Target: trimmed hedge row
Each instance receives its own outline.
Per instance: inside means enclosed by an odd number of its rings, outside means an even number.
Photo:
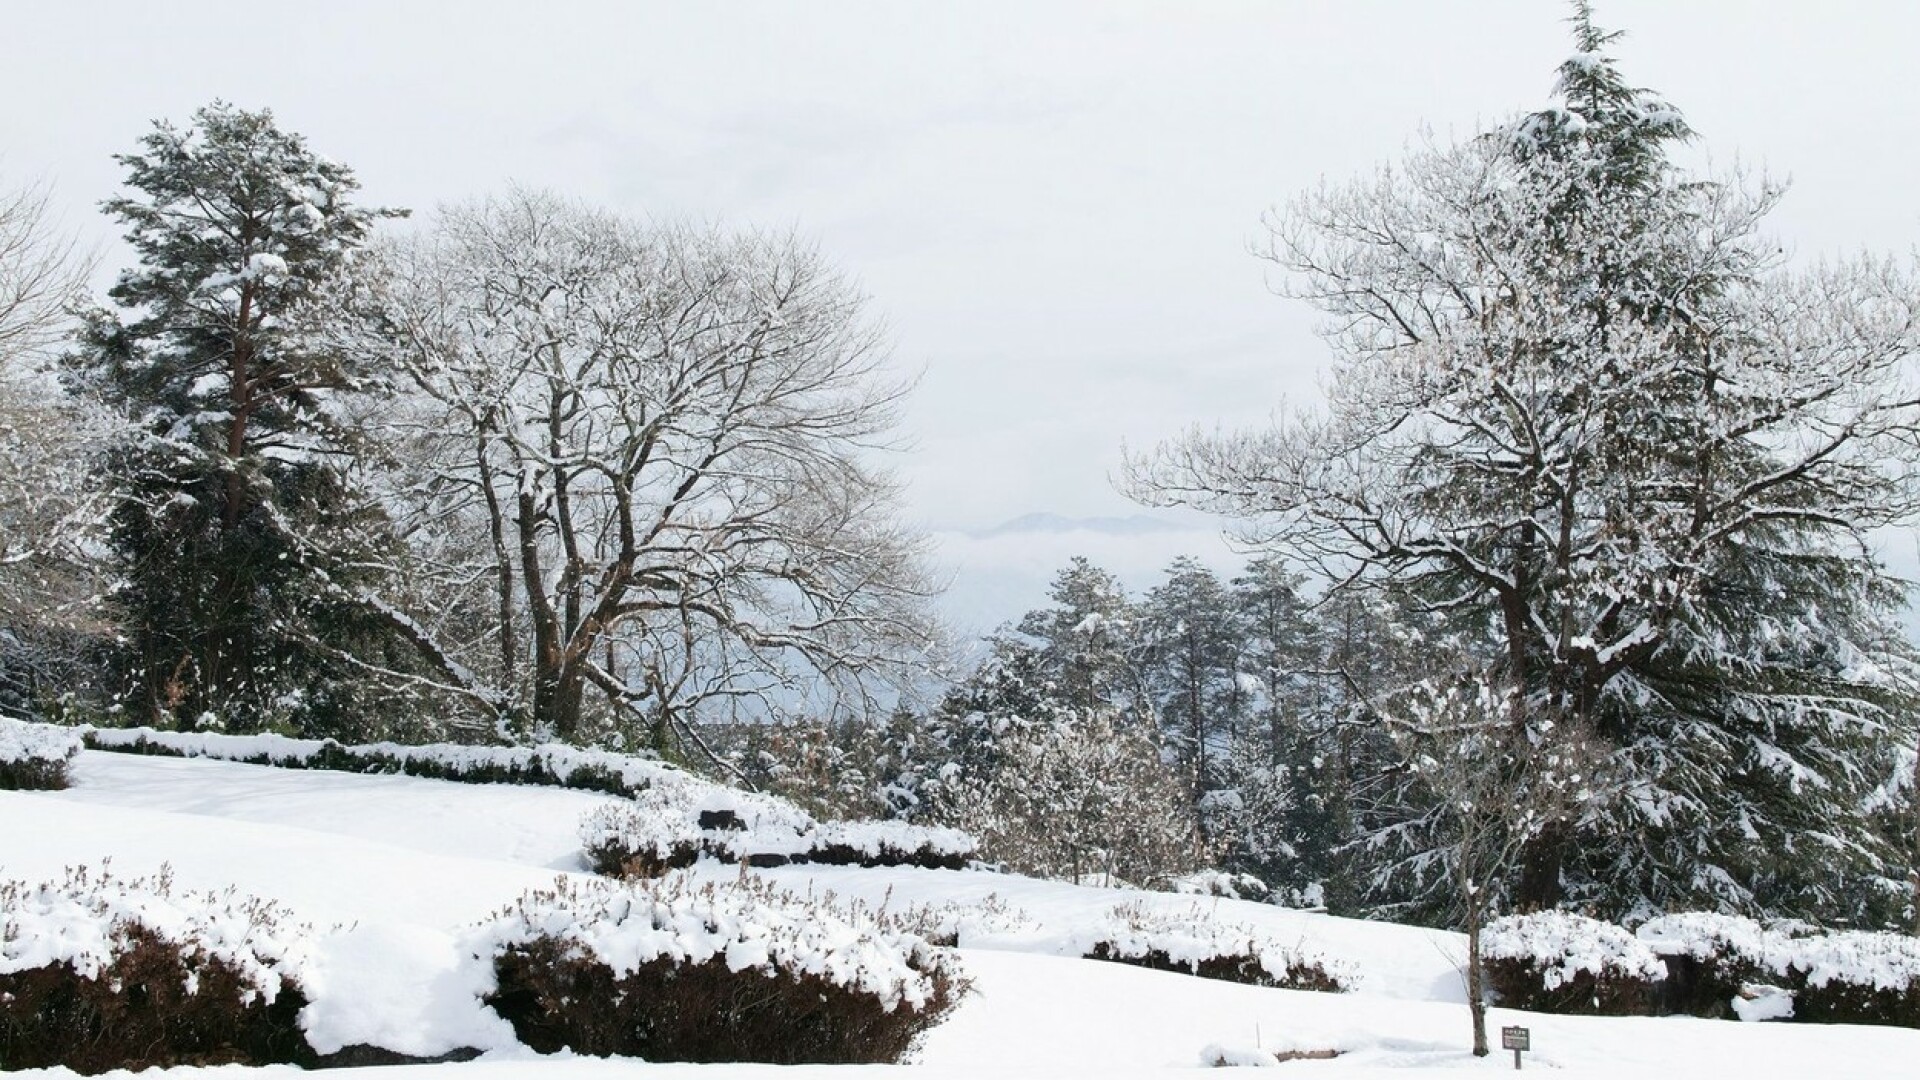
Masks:
[[[307,928],[288,926],[285,912],[270,904],[228,896],[173,892],[168,877],[125,881],[75,868],[63,882],[35,885],[15,881],[0,885],[0,1067],[14,1069],[64,1066],[82,1074],[175,1065],[317,1063],[297,1021],[307,1002],[299,979],[300,945]]]
[[[778,1064],[891,1063],[903,1058],[919,1036],[949,1014],[967,987],[950,955],[863,907],[839,908],[831,896],[798,898],[754,880],[696,885],[683,874],[653,882],[569,884],[526,895],[483,930],[478,951],[491,956],[496,986],[484,1001],[513,1025],[517,1038],[537,1051],[644,1057],[653,1061],[746,1061]]]
[[[534,747],[474,747],[440,744],[413,747],[387,743],[349,746],[333,740],[298,740],[267,736],[186,735],[147,729],[82,729],[88,749],[141,755],[209,759],[282,768],[369,774],[393,774],[477,784],[495,783],[566,788],[630,797],[653,786],[655,773],[677,774],[671,767],[658,762],[555,745]]]
[[[82,747],[80,733],[74,730],[27,722],[0,716],[0,790],[57,790],[67,787],[69,766]]]
[[[579,832],[590,867],[605,876],[630,879],[656,878],[706,858],[763,868],[794,864],[852,865],[866,867],[908,866],[929,869],[965,869],[975,854],[974,839],[955,830],[912,826],[898,822],[818,822],[785,800],[744,792],[683,786],[643,792],[630,803],[597,808],[583,819]]]
[[[1892,933],[1773,931],[1745,918],[1689,912],[1650,920],[1633,935],[1617,926],[1560,911],[1496,919],[1483,934],[1483,959],[1488,981],[1503,1004],[1519,1009],[1579,1015],[1690,1015],[1709,1018],[1780,1019],[1820,1023],[1847,1023],[1920,1028],[1920,939]]]

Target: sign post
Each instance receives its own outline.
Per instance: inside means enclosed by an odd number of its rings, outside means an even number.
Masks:
[[[1530,1049],[1530,1029],[1518,1026],[1504,1026],[1501,1030],[1502,1048],[1512,1050],[1514,1054],[1514,1066],[1517,1071],[1522,1068],[1522,1052]]]

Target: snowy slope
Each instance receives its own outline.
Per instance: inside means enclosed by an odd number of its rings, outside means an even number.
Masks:
[[[509,1029],[478,1005],[459,943],[469,926],[526,890],[579,869],[577,821],[610,797],[555,789],[470,785],[394,776],[363,776],[87,752],[76,763],[74,787],[59,793],[0,792],[0,878],[46,879],[68,865],[111,859],[116,872],[132,876],[169,863],[182,886],[212,889],[230,884],[279,900],[320,929],[319,972],[309,1030],[320,1050],[363,1041],[424,1055],[467,1044],[496,1051],[474,1064],[416,1067],[461,1080],[628,1074],[633,1063],[540,1059],[514,1044]],[[1128,1077],[1190,1072],[1206,1047],[1339,1048],[1340,1060],[1285,1065],[1307,1073],[1406,1075],[1409,1069],[1511,1068],[1510,1057],[1476,1061],[1466,1054],[1467,1019],[1456,965],[1461,943],[1456,935],[1286,911],[1251,903],[1098,890],[978,872],[792,867],[763,872],[788,889],[838,892],[895,907],[995,899],[1027,916],[1032,928],[961,951],[977,993],[924,1044],[917,1066],[806,1067],[807,1075],[950,1077]],[[1881,1028],[1760,1025],[1680,1019],[1607,1019],[1528,1016],[1495,1010],[1494,1024],[1522,1022],[1534,1029],[1529,1065],[1594,1076],[1909,1076],[1920,1057],[1920,1032]],[[1125,900],[1244,923],[1350,962],[1358,976],[1357,992],[1340,995],[1261,989],[1037,953],[1051,936],[1091,923]],[[787,1075],[775,1066],[647,1066],[648,1076],[736,1077]]]

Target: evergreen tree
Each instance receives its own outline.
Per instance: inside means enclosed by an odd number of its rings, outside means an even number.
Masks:
[[[347,648],[381,649],[373,621],[353,599],[382,553],[380,508],[355,494],[347,480],[353,447],[346,419],[355,393],[367,383],[350,358],[320,347],[310,313],[347,284],[374,221],[393,212],[356,207],[352,171],[311,151],[301,137],[278,129],[271,114],[215,103],[197,111],[187,129],[159,121],[134,153],[120,156],[132,193],[106,203],[139,258],[110,291],[119,311],[95,313],[71,369],[74,384],[132,413],[140,435],[113,454],[109,471],[126,495],[113,515],[112,544],[125,580],[118,592],[135,653],[134,705],[149,720],[191,722],[207,715],[244,728],[283,718],[332,729],[347,715],[338,656]]]
[[[1553,105],[1458,146],[1430,148],[1376,181],[1307,197],[1276,227],[1273,257],[1298,273],[1299,292],[1332,314],[1338,364],[1325,415],[1242,437],[1190,436],[1134,467],[1141,494],[1253,518],[1258,534],[1350,581],[1416,598],[1426,614],[1433,665],[1424,688],[1493,680],[1518,754],[1486,757],[1517,804],[1555,808],[1550,819],[1532,822],[1505,886],[1522,908],[1579,898],[1612,911],[1706,905],[1832,919],[1862,918],[1869,894],[1895,893],[1895,850],[1863,808],[1910,728],[1910,659],[1886,621],[1894,590],[1870,555],[1869,534],[1920,509],[1911,436],[1917,410],[1902,369],[1920,347],[1920,292],[1911,276],[1872,261],[1791,274],[1758,229],[1780,192],[1686,175],[1671,159],[1692,132],[1671,104],[1625,81],[1584,4],[1575,6],[1575,54],[1560,67]],[[1421,847],[1418,804],[1406,820],[1378,824],[1378,852],[1400,844],[1400,867],[1432,867],[1445,848]],[[1607,748],[1600,774],[1547,767],[1593,744]],[[1377,715],[1404,714],[1391,691],[1374,702]]]
[[[1241,631],[1228,591],[1213,572],[1189,557],[1180,557],[1167,568],[1165,580],[1150,591],[1139,608],[1137,623],[1143,680],[1153,700],[1161,729],[1161,742],[1187,779],[1196,830],[1208,838],[1216,835],[1215,823],[1208,818],[1232,814],[1242,801],[1228,792],[1227,761],[1239,734],[1239,722],[1249,697],[1239,677]]]
[[[1142,686],[1136,618],[1137,613],[1117,577],[1077,555],[1055,578],[1048,593],[1054,606],[1029,612],[1018,622],[1018,632],[1038,643],[1033,662],[1064,705],[1087,712],[1113,708],[1124,722],[1152,723],[1152,702]]]

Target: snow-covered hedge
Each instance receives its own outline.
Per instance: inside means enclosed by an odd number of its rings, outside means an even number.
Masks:
[[[1286,942],[1250,926],[1219,920],[1213,910],[1199,906],[1177,912],[1140,903],[1118,904],[1096,923],[1067,932],[1061,951],[1089,958],[1254,985],[1345,993],[1356,979],[1352,966],[1328,957],[1298,942]]]
[[[1847,931],[1793,940],[1791,961],[1796,1001],[1795,1019],[1817,1022],[1880,1024],[1920,1028],[1920,939],[1893,933]]]
[[[650,877],[690,865],[703,856],[762,867],[799,863],[875,866],[909,865],[930,868],[962,869],[975,853],[974,840],[958,830],[912,826],[898,822],[819,822],[787,800],[700,783],[663,783],[636,795],[631,803],[597,808],[582,821],[580,834],[591,865],[600,873],[623,877]]]
[[[486,999],[535,1050],[701,1062],[846,1063],[898,1061],[916,1038],[950,1011],[965,986],[951,955],[864,908],[836,906],[832,897],[798,899],[751,878],[729,883],[697,883],[682,873],[642,882],[559,880],[553,889],[531,892],[477,930],[472,952],[493,958],[495,987]]]
[[[1794,949],[1793,940],[1744,917],[1691,911],[1657,917],[1636,928],[1635,936],[1663,960],[1668,973],[1661,989],[1661,1011],[1712,1018],[1783,1019],[1792,1016],[1792,998],[1786,987]]]
[[[973,947],[984,945],[1010,951],[1020,951],[1018,943],[1032,937],[1039,924],[1035,918],[1024,909],[1011,905],[995,892],[976,901],[966,902],[955,901],[912,906],[899,916],[902,925],[935,944],[952,947]]]
[[[1551,911],[1495,918],[1481,932],[1481,954],[1488,982],[1507,1007],[1546,1012],[1591,1015],[1643,1015],[1654,1011],[1658,998],[1658,985],[1666,976],[1666,966],[1650,947],[1619,926],[1567,912]]]
[[[0,716],[0,790],[51,790],[67,787],[67,767],[82,748],[82,732],[77,729],[27,722]]]
[[[176,892],[165,869],[156,879],[121,879],[75,867],[61,882],[0,882],[0,1061],[7,1069],[65,1066],[83,1074],[177,1064],[262,1063],[306,1060],[311,1055],[297,1023],[306,1002],[300,980],[309,958],[309,930],[272,903],[233,894]]]
[[[230,735],[207,732],[169,732],[148,728],[112,729],[84,728],[87,746],[98,750],[202,758],[281,767],[365,773],[392,773],[474,783],[503,783],[563,787],[630,796],[659,784],[693,780],[681,770],[651,759],[551,743],[528,747],[474,746],[451,744],[405,745],[387,742],[355,745],[271,735]]]

